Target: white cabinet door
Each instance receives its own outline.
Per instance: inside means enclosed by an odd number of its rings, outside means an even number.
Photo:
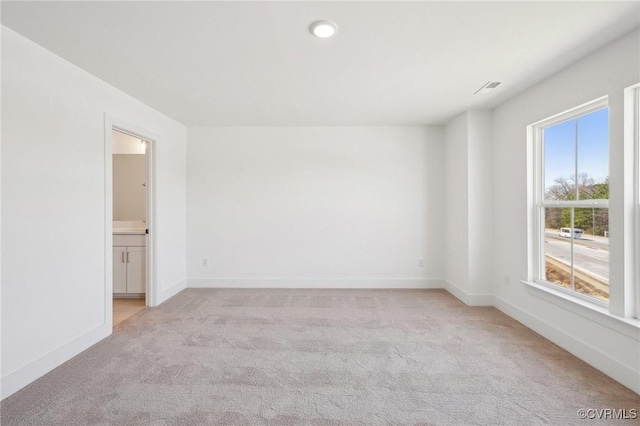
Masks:
[[[126,254],[127,265],[126,275],[127,286],[126,293],[146,293],[146,251],[145,247],[126,247]]]
[[[126,251],[126,247],[113,247],[113,293],[127,293],[127,274]]]

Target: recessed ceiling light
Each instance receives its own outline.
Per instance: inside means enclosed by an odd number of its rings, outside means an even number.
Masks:
[[[493,82],[489,81],[474,93],[475,94],[487,94],[494,90],[497,86],[501,84],[500,82]]]
[[[312,23],[310,27],[310,32],[314,35],[320,38],[327,38],[332,36],[336,33],[338,29],[337,25],[333,22],[325,20],[320,20]]]

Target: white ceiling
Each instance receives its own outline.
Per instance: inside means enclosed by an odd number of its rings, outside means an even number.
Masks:
[[[273,125],[278,126],[396,125],[440,124],[468,108],[493,106],[498,103],[640,25],[640,3],[636,1],[620,2],[345,2],[243,2],[49,2],[2,2],[2,23],[107,82],[186,125],[227,126]],[[319,39],[309,35],[308,26],[317,19],[331,19],[339,25],[338,35],[330,39]],[[493,94],[484,96],[472,94],[489,80],[503,82]]]

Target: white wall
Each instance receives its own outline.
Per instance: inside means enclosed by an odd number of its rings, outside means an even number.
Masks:
[[[12,31],[2,27],[2,248],[2,397],[6,396],[85,349],[111,332],[105,278],[105,113],[133,123],[158,135],[157,200],[159,285],[161,297],[167,297],[186,285],[185,253],[186,185],[186,128],[47,51]]]
[[[468,272],[469,252],[468,235],[468,116],[466,112],[449,121],[445,129],[445,177],[444,182],[445,192],[445,219],[443,227],[447,230],[445,242],[446,258],[446,270],[445,279],[449,285],[465,293],[469,293]]]
[[[493,255],[492,251],[493,211],[492,185],[493,181],[492,140],[492,112],[484,110],[473,110],[467,112],[468,142],[467,152],[468,164],[468,200],[469,264],[469,291],[476,296],[475,304],[487,304],[492,302],[492,298],[487,296],[493,294]]]
[[[493,281],[492,270],[493,258],[491,250],[486,249],[492,246],[492,167],[491,154],[492,150],[491,127],[491,111],[470,110],[452,119],[445,127],[445,197],[446,215],[444,227],[447,231],[445,240],[446,254],[446,289],[468,305],[489,305],[493,303],[492,293]]]
[[[602,96],[609,95],[610,113],[610,180],[611,184],[610,221],[611,233],[620,237],[611,239],[611,281],[623,280],[624,263],[621,255],[621,236],[630,235],[631,230],[624,227],[621,186],[624,171],[624,160],[622,130],[623,112],[623,89],[640,81],[639,33],[636,31],[574,64],[495,109],[493,124],[494,140],[493,161],[495,165],[493,177],[494,245],[495,266],[494,275],[498,307],[634,390],[640,393],[640,345],[637,331],[625,334],[562,308],[539,297],[518,280],[527,280],[527,199],[526,126],[535,122]],[[502,285],[505,273],[511,276],[511,285]]]
[[[190,128],[188,151],[188,273],[190,286],[361,287],[415,287],[440,286],[443,274],[442,183],[443,172],[442,129],[417,127],[372,128],[299,128]],[[209,266],[202,266],[202,257],[209,257]],[[421,258],[425,266],[418,266]]]

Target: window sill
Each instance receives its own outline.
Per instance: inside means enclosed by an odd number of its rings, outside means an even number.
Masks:
[[[529,293],[533,295],[567,310],[636,340],[640,341],[640,320],[631,318],[623,318],[610,314],[607,309],[553,289],[544,285],[529,281],[520,281],[527,286]]]

